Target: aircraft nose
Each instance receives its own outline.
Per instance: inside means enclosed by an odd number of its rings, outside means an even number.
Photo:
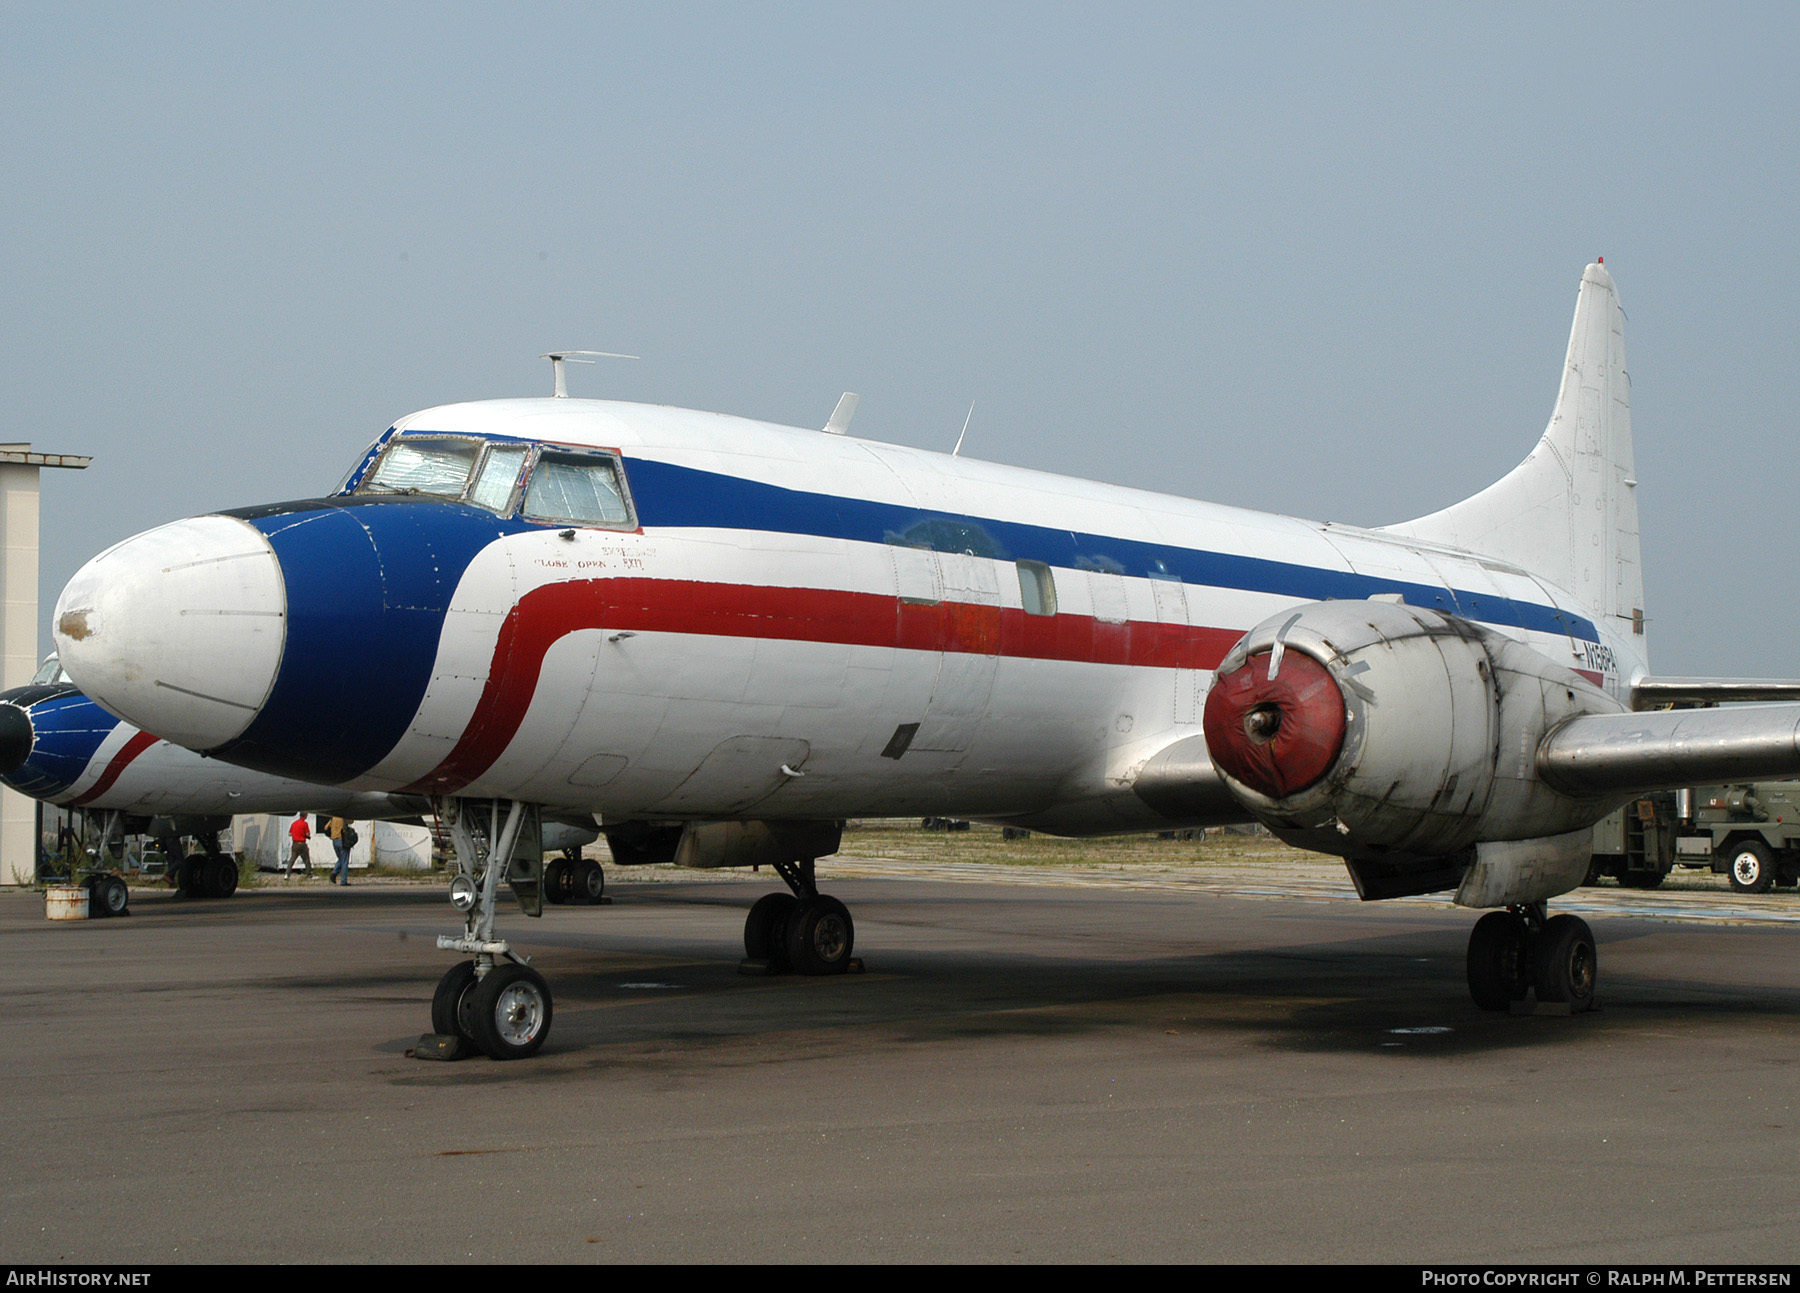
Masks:
[[[34,735],[29,715],[14,703],[0,704],[0,778],[12,774],[25,764],[32,751]]]
[[[91,560],[67,583],[54,612],[54,635],[62,665],[86,694],[141,728],[190,748],[207,750],[237,737],[257,715],[275,682],[285,643],[286,593],[281,566],[268,540],[255,528],[235,517],[208,515],[171,523],[129,538]]]

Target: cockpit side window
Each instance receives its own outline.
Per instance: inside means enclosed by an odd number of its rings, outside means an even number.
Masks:
[[[481,442],[466,439],[407,438],[393,440],[357,488],[360,493],[425,494],[459,498],[464,494],[477,457],[482,447]]]
[[[530,479],[522,512],[532,519],[611,527],[631,527],[631,514],[616,462],[611,456],[545,449],[541,452]]]

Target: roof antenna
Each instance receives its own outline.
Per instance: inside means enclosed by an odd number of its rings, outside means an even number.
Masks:
[[[966,434],[973,412],[975,406],[974,402],[972,402],[964,425],[953,450],[952,456],[958,456]]]
[[[823,431],[828,434],[842,435],[846,433],[849,424],[857,409],[860,399],[858,394],[844,391]]]
[[[568,350],[544,354],[539,357],[552,361],[553,370],[553,398],[567,398],[565,362],[592,364],[597,358],[605,357],[637,360],[639,356],[587,350]]]

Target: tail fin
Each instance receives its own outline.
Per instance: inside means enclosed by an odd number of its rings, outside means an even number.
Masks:
[[[1385,528],[1396,535],[1451,545],[1515,564],[1568,593],[1636,647],[1643,658],[1643,589],[1622,313],[1613,281],[1601,262],[1587,266],[1581,282],[1560,392],[1547,430],[1533,452],[1509,474],[1476,495],[1438,512]]]

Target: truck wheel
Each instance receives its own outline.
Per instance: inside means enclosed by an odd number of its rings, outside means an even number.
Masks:
[[[1760,840],[1746,840],[1731,846],[1728,855],[1728,875],[1731,888],[1740,893],[1766,894],[1774,885],[1774,866],[1770,850]]]

